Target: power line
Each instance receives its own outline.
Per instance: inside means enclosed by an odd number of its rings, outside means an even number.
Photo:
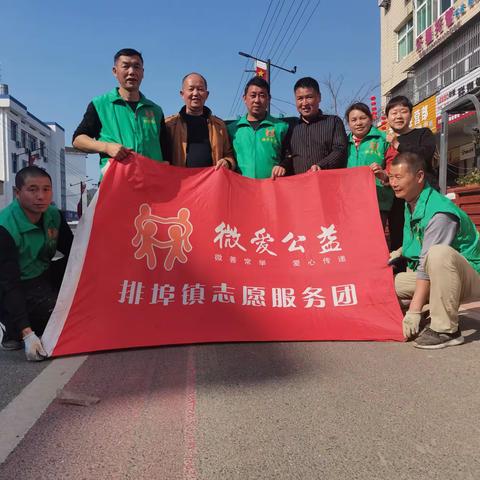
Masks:
[[[264,57],[267,51],[267,47],[270,39],[270,36],[272,36],[278,21],[278,19],[283,8],[285,1],[286,0],[282,0],[282,1],[273,18],[273,21],[271,30],[266,37],[266,39],[264,47],[262,51],[263,52],[255,56],[262,57]]]
[[[271,98],[273,99],[280,102],[288,104],[292,106],[296,107],[296,104],[289,101],[284,100],[279,98],[273,97]]]
[[[299,6],[299,10],[303,7],[304,7],[299,16],[296,23],[295,23],[293,28],[291,31],[289,36],[278,56],[279,62],[280,64],[284,61],[283,59],[280,61],[285,51],[288,47],[305,13],[313,0],[308,0],[308,2],[305,7],[303,1]]]
[[[280,41],[275,50],[271,55],[272,60],[275,59],[279,60],[277,59],[280,57],[276,57],[277,52],[279,51],[282,44],[291,28],[294,24],[296,18],[301,9],[303,2],[303,0],[299,0],[299,3],[296,11],[295,12],[289,25]],[[290,36],[285,45],[287,45],[291,37]]]
[[[267,57],[273,60],[272,53],[278,39],[285,25],[287,19],[292,9],[295,4],[295,0],[293,0],[291,3],[289,8],[277,33],[272,43],[270,51]],[[277,48],[278,50],[278,45]]]
[[[308,26],[308,25],[313,17],[319,5],[321,0],[318,0],[311,14],[308,18],[305,24],[301,30],[299,34],[289,51],[285,58],[284,57],[283,62],[285,62],[288,58],[297,44],[302,35]],[[278,73],[277,71],[277,77],[278,75],[279,71]]]
[[[270,28],[271,25],[276,13],[275,13],[278,9],[278,7],[277,6],[273,13],[274,14],[270,16],[270,20],[265,30],[262,38],[258,45],[257,51],[256,52],[254,56],[259,56],[260,51],[263,49],[263,44],[267,34],[269,32]]]
[[[269,103],[278,110],[281,114],[286,115],[286,112],[281,109],[275,104],[272,102]]]
[[[247,58],[242,74],[240,78],[234,98],[229,112],[229,117],[233,114],[239,99],[239,94],[243,81],[244,77],[246,74],[245,69],[246,71],[249,61]],[[262,30],[273,2],[273,0],[270,0],[267,10],[252,47],[252,52],[256,46]]]

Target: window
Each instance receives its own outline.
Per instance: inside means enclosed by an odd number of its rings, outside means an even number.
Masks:
[[[37,140],[34,136],[29,134],[28,137],[28,148],[31,150],[29,151],[33,151],[37,149]]]
[[[450,8],[451,4],[452,4],[452,0],[439,0],[439,16],[449,8]]]
[[[43,161],[46,162],[48,161],[46,148],[45,146],[45,142],[41,141],[40,142],[40,153],[43,158]]]
[[[432,24],[433,20],[433,14],[432,16],[433,10],[433,0],[417,0],[416,17],[416,24],[417,36]]]
[[[15,175],[18,171],[18,156],[16,153],[12,153],[11,155],[12,163],[12,171]]]
[[[397,32],[397,42],[398,46],[397,53],[397,60],[400,61],[410,53],[413,51],[413,17]]]
[[[12,120],[10,122],[10,139],[16,142],[18,137],[18,128],[17,123]]]
[[[27,147],[27,135],[25,131],[23,129],[21,132],[21,146],[25,148]]]
[[[434,21],[443,14],[446,10],[452,6],[453,0],[417,0],[416,5],[416,32],[417,36],[434,23]]]

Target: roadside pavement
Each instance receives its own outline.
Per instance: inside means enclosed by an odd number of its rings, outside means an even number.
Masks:
[[[0,392],[6,389],[2,399],[13,411],[23,392],[15,396],[22,385],[42,390],[44,382],[29,381],[32,377],[45,378],[57,363],[58,378],[69,360],[71,378],[65,386],[69,391],[100,397],[100,403],[87,407],[68,405],[54,399],[0,467],[0,480],[131,479],[240,479],[326,479],[477,480],[480,476],[480,370],[477,365],[480,354],[480,303],[467,305],[461,319],[467,342],[461,346],[426,352],[403,343],[347,342],[311,342],[220,344],[153,348],[91,354],[85,360],[74,357],[35,364],[23,362],[22,353],[0,353]],[[14,373],[19,379],[18,385],[10,378]],[[0,445],[4,433],[0,424]],[[76,370],[70,366],[77,361]]]

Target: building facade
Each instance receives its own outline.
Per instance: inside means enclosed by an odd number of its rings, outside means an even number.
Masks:
[[[383,107],[392,96],[403,95],[409,97],[414,105],[412,127],[427,126],[435,133],[440,130],[440,116],[443,108],[456,99],[467,93],[479,94],[480,90],[480,0],[379,0],[381,23],[381,86]],[[476,119],[471,113],[449,117],[449,153],[448,184],[454,184],[456,177],[470,170],[479,163],[475,157],[474,135],[471,131]]]
[[[62,193],[64,186],[61,169],[62,160],[65,156],[65,130],[55,122],[43,122],[29,112],[26,106],[9,94],[7,85],[0,84],[0,208],[3,208],[11,202],[14,197],[15,174],[22,168],[30,164],[34,164],[47,170],[52,179],[53,195],[53,201],[60,209],[62,206]]]

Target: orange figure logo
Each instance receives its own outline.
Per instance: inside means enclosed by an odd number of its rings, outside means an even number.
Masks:
[[[136,233],[132,241],[132,245],[137,248],[134,255],[135,259],[140,260],[146,256],[147,267],[151,270],[155,269],[157,265],[157,260],[154,246],[163,249],[168,249],[167,255],[164,261],[164,267],[167,271],[171,271],[176,261],[183,263],[187,263],[187,257],[185,252],[190,252],[192,248],[189,238],[193,231],[193,224],[189,221],[190,211],[186,208],[181,208],[178,212],[177,217],[160,217],[153,214],[148,204],[142,204],[139,209],[139,215],[135,218],[134,223]],[[168,234],[169,240],[158,240],[155,236],[158,230],[157,224],[170,225],[168,229]]]

